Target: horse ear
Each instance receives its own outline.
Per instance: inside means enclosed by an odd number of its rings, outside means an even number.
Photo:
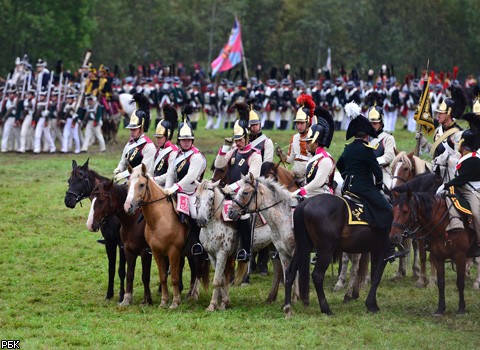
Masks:
[[[275,163],[273,167],[274,170],[277,171],[280,165],[280,163]]]
[[[106,182],[104,187],[105,189],[105,190],[109,191],[113,186],[114,182],[113,178],[112,180]]]
[[[414,151],[413,151],[409,153],[408,152],[407,156],[409,159],[413,159],[412,158],[414,154]]]
[[[146,164],[142,163],[142,175],[146,175],[147,174],[147,170],[145,165]]]
[[[130,174],[132,174],[133,170],[133,169],[130,164],[127,164],[127,169]]]
[[[76,169],[78,166],[76,161],[74,160],[72,160],[72,169]]]
[[[213,187],[217,187],[219,184],[221,180],[219,180],[213,183],[212,184]]]
[[[88,168],[89,158],[87,158],[86,162],[83,164],[82,168]]]
[[[255,178],[253,174],[250,172],[249,173],[249,181],[253,184],[255,182]]]
[[[394,149],[394,153],[396,157],[399,153],[397,149],[396,148],[395,146]]]

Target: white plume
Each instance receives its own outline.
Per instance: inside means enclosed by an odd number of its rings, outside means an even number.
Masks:
[[[351,103],[347,103],[344,108],[345,110],[346,115],[351,119],[353,119],[360,115],[361,113],[361,108],[354,102],[349,102]]]

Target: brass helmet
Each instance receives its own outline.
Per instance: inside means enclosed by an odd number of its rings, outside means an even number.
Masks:
[[[161,137],[166,136],[167,140],[171,140],[173,136],[174,131],[177,127],[178,123],[178,117],[176,109],[170,104],[167,104],[163,106],[164,118],[159,121],[156,128],[154,135],[156,137]]]
[[[383,123],[383,118],[384,112],[382,107],[375,105],[371,107],[367,110],[367,116],[368,120],[372,123]]]
[[[150,107],[148,99],[146,96],[140,93],[136,93],[133,97],[132,103],[136,101],[137,108],[132,114],[130,118],[130,124],[125,128],[130,129],[136,129],[142,127],[144,132],[148,132],[148,130],[150,123],[150,110],[149,112]]]
[[[252,108],[249,112],[249,121],[248,123],[250,127],[250,125],[261,124],[261,121],[259,116],[257,112]]]
[[[192,127],[190,123],[190,116],[193,112],[193,108],[189,105],[185,105],[182,112],[183,116],[183,122],[179,124],[178,136],[178,140],[189,139],[193,140],[195,139]]]
[[[311,96],[307,94],[301,94],[297,99],[297,104],[301,106],[297,111],[296,115],[295,116],[294,122],[306,122],[310,124],[311,125],[312,123],[313,125],[312,120],[314,117],[315,103],[313,100],[312,96]]]
[[[233,130],[233,139],[236,140],[243,138],[243,137],[248,138],[249,132],[249,118],[251,112],[256,113],[250,110],[249,105],[244,102],[236,102],[234,108],[238,111],[239,119],[235,122]]]

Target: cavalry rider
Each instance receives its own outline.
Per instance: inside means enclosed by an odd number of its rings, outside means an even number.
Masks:
[[[286,156],[278,150],[279,156],[281,160],[290,164],[293,164],[292,169],[296,179],[303,181],[305,175],[306,165],[311,156],[307,150],[307,145],[305,139],[311,134],[310,126],[313,125],[315,105],[311,96],[306,94],[302,94],[297,99],[297,103],[302,106],[297,111],[294,121],[298,132],[291,137],[288,155]]]
[[[391,182],[391,172],[390,165],[395,157],[395,149],[396,145],[394,137],[384,130],[384,121],[383,123],[384,112],[382,108],[375,104],[369,108],[366,113],[368,119],[375,130],[377,135],[377,137],[370,139],[370,145],[374,147],[374,153],[383,173],[383,184],[388,188],[390,188]]]
[[[273,141],[268,137],[262,133],[261,121],[259,116],[257,112],[251,109],[249,113],[249,128],[250,132],[249,139],[251,146],[259,150],[261,154],[262,158],[262,162],[272,162],[274,155],[274,148]]]
[[[228,166],[227,179],[227,185],[221,190],[227,194],[238,191],[245,181],[241,178],[250,172],[257,179],[260,175],[262,157],[259,150],[253,147],[251,143],[248,143],[248,135],[249,137],[248,124],[250,110],[247,104],[243,102],[237,102],[235,106],[238,112],[240,118],[235,123],[233,133],[233,139],[225,139],[226,144],[220,148],[214,163],[215,168],[223,168]],[[237,222],[237,228],[240,238],[241,249],[237,252],[237,260],[242,261],[249,261],[251,256],[251,223],[250,214],[245,214]],[[235,146],[231,148],[232,141],[235,141]]]
[[[157,150],[155,154],[152,171],[155,182],[162,187],[164,187],[166,182],[167,171],[177,155],[178,147],[171,142],[173,135],[178,123],[178,117],[176,109],[173,105],[167,104],[163,108],[164,119],[161,119],[157,125],[155,132]]]
[[[143,163],[149,171],[149,176],[151,171],[156,150],[154,143],[143,133],[148,131],[150,121],[149,104],[148,100],[144,94],[137,93],[132,97],[137,103],[137,108],[131,115],[129,125],[125,128],[130,129],[130,139],[124,148],[122,155],[117,167],[114,171],[115,181],[119,181],[126,178],[130,175],[127,169],[128,164],[133,168]]]
[[[474,226],[476,233],[476,243],[475,240],[467,253],[467,257],[476,257],[480,256],[480,157],[479,153],[480,141],[480,100],[477,99],[473,104],[472,113],[467,114],[462,118],[469,121],[470,129],[466,130],[462,133],[462,138],[459,143],[459,150],[461,157],[456,166],[456,176],[449,182],[445,184],[445,188],[449,190],[453,185],[454,193],[459,193],[469,204],[473,219]],[[464,228],[463,222],[460,218],[456,206],[459,200],[452,200],[448,195],[446,198],[449,210],[450,222],[446,230],[451,233]]]
[[[389,235],[391,224],[393,220],[392,206],[387,201],[381,192],[383,177],[382,171],[378,163],[372,147],[368,144],[369,137],[375,138],[376,134],[375,130],[367,118],[362,115],[360,107],[353,102],[345,105],[345,113],[352,119],[346,133],[346,141],[353,137],[354,141],[347,145],[344,150],[337,163],[337,167],[344,179],[343,192],[349,192],[360,197],[363,203],[367,221],[371,227],[382,232],[386,245],[391,248],[386,250],[385,259],[391,261],[398,257],[405,255],[406,252],[395,253],[395,249],[394,245],[390,244]]]
[[[437,113],[436,118],[440,125],[436,128],[434,136],[434,143],[430,144],[421,133],[417,132],[416,139],[421,139],[420,144],[422,151],[430,151],[433,158],[432,162],[434,171],[442,177],[445,183],[451,179],[455,171],[455,164],[459,157],[458,153],[455,149],[455,141],[460,139],[462,128],[455,122],[455,118],[460,118],[464,111],[466,104],[466,98],[462,89],[457,86],[450,86],[452,98],[445,98],[435,112]]]
[[[206,168],[206,158],[194,145],[195,139],[192,126],[189,121],[189,117],[193,112],[191,106],[185,105],[183,112],[183,121],[179,126],[177,139],[179,144],[177,155],[171,166],[168,167],[164,191],[167,196],[175,194],[185,194],[188,199],[188,208],[190,219],[190,231],[194,236],[196,243],[192,246],[191,251],[192,255],[199,255],[203,253],[203,248],[199,242],[199,237],[200,229],[197,224],[196,197],[195,193],[199,183],[202,179]],[[184,222],[184,217],[180,214],[180,220]]]
[[[308,145],[308,150],[312,156],[307,163],[306,170],[305,181],[306,185],[291,193],[292,197],[300,196],[308,198],[324,193],[333,194],[333,180],[335,169],[335,163],[332,157],[326,150],[330,145],[334,134],[335,124],[332,116],[327,110],[320,106],[315,109],[315,114],[318,122],[311,127],[311,135],[304,139]]]

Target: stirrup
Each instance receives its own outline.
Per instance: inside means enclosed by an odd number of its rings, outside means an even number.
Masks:
[[[191,248],[191,254],[195,256],[195,255],[199,255],[203,254],[203,246],[199,243],[195,243]]]
[[[279,259],[279,253],[276,249],[275,251],[272,251],[271,254],[271,258],[274,259]]]
[[[246,253],[248,252],[244,249],[240,249],[237,254],[237,258],[236,256],[237,261],[239,261],[248,262],[250,259],[250,253]]]
[[[151,249],[149,248],[151,247],[147,247],[146,250],[148,254],[153,255],[153,253]]]
[[[395,252],[390,256],[386,258],[384,258],[384,261],[387,261],[392,263],[394,261],[398,258],[401,258],[406,256],[409,252],[408,250],[402,250],[398,252]]]
[[[97,243],[105,245],[106,244],[105,239],[99,239],[98,238]]]

